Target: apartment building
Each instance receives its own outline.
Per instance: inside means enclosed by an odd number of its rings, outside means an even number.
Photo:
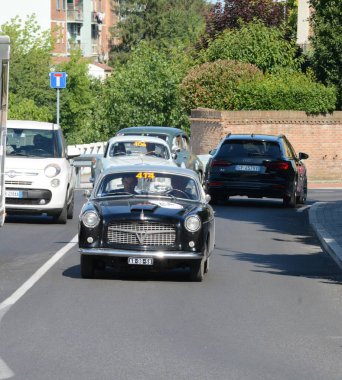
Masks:
[[[77,48],[81,49],[85,57],[96,57],[99,62],[108,62],[109,53],[112,44],[112,40],[110,34],[110,28],[116,23],[116,17],[110,5],[116,2],[109,0],[51,0],[51,30],[55,37],[56,41],[54,54],[58,56],[68,56],[71,50]]]
[[[36,19],[42,30],[50,29],[56,39],[55,49],[53,54],[57,57],[67,57],[72,49],[77,47],[81,49],[85,57],[93,57],[95,61],[107,63],[110,49],[112,44],[112,40],[109,29],[116,23],[116,16],[112,8],[118,2],[113,0],[12,0],[6,2],[6,6],[0,13],[0,25],[10,21],[17,16],[22,20],[26,20],[28,16],[35,14]]]

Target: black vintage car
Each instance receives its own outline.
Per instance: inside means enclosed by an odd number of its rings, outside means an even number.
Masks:
[[[79,248],[81,256],[81,274],[83,278],[93,278],[97,269],[104,269],[108,267],[121,271],[132,269],[155,270],[167,268],[189,268],[190,278],[194,281],[202,281],[204,274],[209,270],[209,258],[214,248],[215,234],[215,226],[213,210],[195,172],[183,168],[141,164],[137,165],[111,167],[101,174],[88,201],[83,207],[80,215],[79,234]]]

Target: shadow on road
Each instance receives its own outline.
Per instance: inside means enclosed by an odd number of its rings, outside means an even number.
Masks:
[[[325,283],[333,283],[342,285],[342,274],[341,270],[328,254],[321,252],[310,254],[274,254],[252,253],[232,251],[221,247],[216,247],[215,253],[223,257],[229,257],[238,260],[254,263],[256,269],[251,270],[254,272],[260,272],[275,275],[291,276],[322,279]]]
[[[155,272],[149,272],[141,270],[133,270],[125,272],[118,272],[113,270],[109,268],[105,270],[96,271],[94,279],[82,279],[80,274],[80,265],[70,267],[63,272],[63,276],[75,279],[81,279],[84,281],[92,281],[97,279],[106,280],[134,281],[146,281],[181,282],[190,282],[189,278],[189,274],[188,270],[184,269],[170,270],[166,271],[166,270]]]

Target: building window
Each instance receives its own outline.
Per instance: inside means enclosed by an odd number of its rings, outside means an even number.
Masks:
[[[56,9],[59,10],[60,10],[60,0],[57,0],[56,3]]]
[[[65,12],[66,8],[66,0],[63,0],[63,9]]]

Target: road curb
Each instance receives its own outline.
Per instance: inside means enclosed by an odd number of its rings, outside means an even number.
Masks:
[[[323,207],[328,203],[326,202],[316,202],[310,207],[309,212],[309,222],[316,235],[320,241],[323,248],[334,260],[342,270],[342,248],[318,220],[319,213],[319,209]]]

